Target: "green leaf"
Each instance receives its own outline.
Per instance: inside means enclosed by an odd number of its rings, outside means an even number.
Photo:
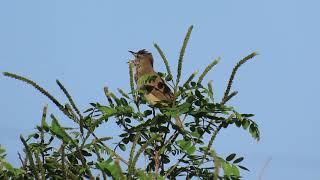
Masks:
[[[155,179],[160,180],[165,180],[164,177],[159,174],[157,174],[157,178]]]
[[[101,162],[96,164],[96,167],[101,170],[105,172],[110,173],[114,179],[120,179],[120,174],[122,174],[121,170],[117,165],[113,163],[111,158],[106,161]]]
[[[144,116],[146,117],[152,114],[152,110],[148,110],[144,111]]]
[[[60,125],[58,122],[58,121],[52,114],[51,116],[52,120],[51,125],[51,129],[50,127],[51,132],[59,138],[63,140],[65,142],[69,142],[71,139],[65,131]]]
[[[163,113],[168,116],[175,117],[179,116],[179,111],[175,110],[170,110]]]
[[[83,113],[87,113],[87,112],[95,110],[92,108],[88,108],[88,109],[83,112]]]
[[[191,107],[191,104],[187,102],[184,103],[177,107],[178,115],[184,114],[188,112],[190,107]]]
[[[112,164],[107,167],[108,169],[111,173],[113,177],[113,178],[118,179],[120,179],[119,175],[119,171],[118,167],[114,164]]]
[[[47,133],[49,130],[49,126],[46,121],[44,117],[41,122],[41,126]]]
[[[8,171],[13,172],[14,172],[14,170],[13,166],[9,163],[5,161],[1,161],[3,162],[0,161],[0,164],[2,164]]]
[[[202,135],[197,132],[199,131],[195,131],[191,133],[191,135],[197,138],[200,138]]]
[[[148,180],[148,178],[147,173],[146,175],[144,170],[138,170],[138,174],[139,180]]]
[[[249,127],[250,123],[248,120],[244,119],[242,122],[242,126],[244,130],[245,128],[245,130]]]
[[[218,64],[219,60],[220,62],[220,57],[219,57],[216,59],[207,66],[204,71],[199,77],[198,82],[198,84],[200,84],[209,71],[217,64]]]
[[[128,99],[130,99],[129,95],[123,90],[119,88],[117,89],[119,93],[123,96]]]
[[[92,154],[85,150],[81,150],[82,155],[85,156],[92,156]]]
[[[105,141],[113,139],[113,137],[108,136],[106,137],[99,138],[100,141]]]
[[[241,163],[239,162],[243,161],[244,158],[243,157],[239,157],[241,158],[237,158],[236,161],[235,159],[233,163],[236,164],[237,163]]]
[[[123,144],[119,144],[119,146],[122,151],[126,151],[126,146]]]
[[[249,131],[252,137],[258,141],[259,141],[260,137],[260,133],[258,128],[256,124],[255,124],[253,121],[249,127]]]
[[[198,89],[195,90],[195,94],[198,98],[202,99],[204,97]]]
[[[5,149],[0,147],[0,155],[5,153],[6,150]]]
[[[189,84],[194,78],[198,73],[198,71],[197,71],[193,73],[192,73],[184,84],[183,86],[187,88],[187,89],[191,88],[189,86]],[[196,84],[195,85],[197,84],[194,82],[192,82]]]
[[[232,165],[231,167],[231,171],[234,176],[239,177],[240,176],[240,172],[238,168],[236,167],[238,166]]]
[[[250,170],[245,167],[240,165],[238,165],[238,166],[238,167],[244,170],[248,171]]]
[[[162,160],[164,164],[166,164],[170,163],[170,160],[168,156],[164,156],[163,158],[162,156]]]
[[[120,98],[120,101],[123,106],[128,106],[128,103],[126,99],[122,98]]]
[[[187,152],[187,154],[191,155],[195,152],[196,148],[197,147],[193,146],[191,141],[179,140],[178,139],[177,143],[181,148],[183,150],[186,152]]]
[[[212,85],[212,81],[209,81],[208,86],[208,92],[207,93],[210,98],[212,102],[214,102],[213,89]]]
[[[166,81],[171,81],[173,79],[172,75],[168,74],[165,78]]]
[[[243,119],[243,118],[240,113],[234,111],[234,112],[236,116],[237,120],[242,121]]]
[[[226,161],[230,161],[234,159],[236,155],[237,154],[233,153],[229,155],[226,159]]]
[[[241,114],[242,117],[247,117],[245,118],[253,117],[255,115],[253,114]]]
[[[203,146],[198,149],[201,151],[207,151],[208,147],[207,146]]]
[[[188,147],[186,152],[190,155],[191,155],[195,152],[196,148],[195,146],[190,146]]]
[[[232,175],[232,169],[231,165],[224,161],[222,161],[221,164],[224,172],[224,176],[228,176]]]
[[[116,112],[117,114],[117,110],[113,108],[105,106],[98,106],[98,110],[102,112],[104,115],[104,116],[109,117],[115,114]]]
[[[189,142],[191,141],[179,140],[178,139],[177,143],[183,150],[187,150],[185,149],[189,147]]]

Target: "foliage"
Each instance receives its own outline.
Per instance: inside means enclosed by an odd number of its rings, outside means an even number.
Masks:
[[[227,105],[228,101],[238,93],[230,91],[235,75],[239,67],[258,54],[253,53],[238,62],[233,70],[221,102],[215,102],[212,80],[207,85],[203,84],[203,79],[207,74],[218,62],[219,58],[210,63],[201,75],[195,80],[197,72],[192,74],[186,81],[180,85],[181,72],[184,53],[192,30],[191,26],[184,41],[179,58],[177,77],[174,81],[173,76],[167,59],[158,44],[154,45],[162,57],[167,69],[167,73],[159,73],[173,89],[175,100],[170,107],[152,106],[148,105],[141,95],[142,92],[136,91],[133,82],[133,67],[129,62],[130,86],[131,92],[127,93],[123,89],[118,89],[119,95],[118,97],[105,86],[104,90],[108,103],[90,103],[90,107],[81,113],[71,96],[61,82],[57,80],[57,83],[70,102],[63,105],[47,91],[34,82],[24,77],[12,73],[4,72],[5,76],[17,79],[31,85],[51,100],[66,117],[74,122],[74,127],[65,127],[60,119],[52,114],[47,118],[47,106],[44,107],[41,123],[37,127],[35,132],[26,137],[21,136],[20,138],[24,146],[24,157],[19,156],[21,163],[21,167],[15,168],[5,160],[5,150],[0,147],[0,179],[91,179],[112,177],[114,179],[173,179],[182,176],[188,179],[195,177],[202,179],[241,179],[240,170],[249,170],[241,164],[244,158],[233,153],[224,158],[219,156],[214,149],[214,140],[222,129],[233,125],[248,131],[255,140],[260,140],[258,126],[251,118],[254,114],[240,113],[233,107]],[[99,137],[95,133],[98,128],[114,127],[114,122],[118,127],[119,136],[113,137],[109,136]],[[181,129],[171,121],[172,117],[181,116],[184,125]],[[142,81],[152,81],[152,77],[145,77]]]

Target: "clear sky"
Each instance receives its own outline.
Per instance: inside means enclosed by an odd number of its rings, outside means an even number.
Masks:
[[[107,85],[114,91],[119,87],[129,90],[128,70],[126,62],[131,57],[127,50],[137,50],[145,48],[154,53],[156,61],[155,65],[158,71],[164,71],[164,66],[153,46],[154,42],[158,42],[165,52],[174,69],[185,33],[189,25],[195,26],[186,52],[182,75],[187,75],[196,70],[201,70],[216,57],[221,56],[221,61],[205,80],[213,80],[217,98],[221,98],[227,80],[234,64],[241,58],[254,51],[258,51],[260,55],[240,69],[233,87],[239,94],[229,103],[242,112],[256,114],[255,119],[260,126],[261,134],[261,141],[256,143],[247,132],[236,128],[224,130],[219,134],[215,147],[220,156],[235,152],[247,158],[243,163],[252,171],[243,173],[245,179],[256,179],[267,160],[272,158],[263,175],[264,180],[287,179],[293,180],[310,179],[320,179],[320,154],[319,133],[320,120],[318,114],[320,97],[318,93],[320,89],[319,81],[320,23],[320,2],[316,0],[249,0],[171,1],[167,0],[157,1],[138,0],[134,1],[78,0],[58,1],[30,0],[26,1],[10,0],[1,0],[0,5],[0,72],[9,71],[29,77],[45,87],[62,100],[65,100],[55,83],[56,78],[61,80],[74,96],[81,109],[85,110],[90,102],[99,102],[104,103],[103,86]],[[20,82],[0,76],[0,144],[8,150],[8,159],[18,165],[17,151],[22,148],[18,135],[31,133],[40,121],[43,104],[49,103],[49,112],[57,114],[56,107],[32,88]],[[115,127],[106,127],[106,132]]]

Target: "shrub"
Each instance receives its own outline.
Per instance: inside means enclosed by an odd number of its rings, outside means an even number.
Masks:
[[[214,142],[221,129],[234,125],[248,131],[255,140],[259,140],[260,136],[258,126],[251,118],[254,114],[242,113],[238,112],[235,108],[227,105],[228,101],[236,95],[237,91],[231,91],[232,84],[239,67],[258,54],[254,52],[241,60],[234,67],[221,101],[215,100],[212,81],[203,84],[203,79],[212,68],[219,62],[219,58],[212,61],[198,77],[196,72],[190,75],[186,82],[181,83],[182,67],[185,50],[192,30],[192,25],[188,30],[181,49],[178,62],[177,77],[174,79],[167,59],[159,45],[154,44],[162,58],[167,69],[167,73],[159,73],[172,88],[175,100],[170,107],[151,106],[146,103],[135,88],[132,66],[129,62],[129,68],[131,92],[128,93],[119,88],[119,97],[105,87],[104,92],[109,104],[99,103],[90,103],[90,107],[82,113],[78,108],[73,99],[61,82],[57,80],[58,85],[69,101],[64,105],[60,102],[46,90],[31,80],[12,73],[5,72],[4,75],[24,82],[34,87],[51,100],[66,117],[74,122],[74,127],[67,127],[62,124],[59,118],[51,114],[48,121],[47,114],[47,106],[44,107],[41,123],[37,127],[35,132],[26,137],[19,136],[24,146],[24,156],[19,155],[21,167],[15,168],[5,160],[5,150],[0,147],[0,179],[95,179],[111,177],[115,179],[175,179],[182,176],[188,179],[195,177],[202,179],[241,179],[240,170],[249,170],[241,164],[244,158],[233,153],[224,158],[220,156],[214,149]],[[108,126],[115,123],[119,128],[119,135],[115,137],[108,136],[100,137],[95,134],[96,130],[104,124]],[[182,129],[172,123],[171,118],[181,116],[184,125]]]

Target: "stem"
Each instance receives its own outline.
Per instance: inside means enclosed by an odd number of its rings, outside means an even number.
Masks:
[[[93,144],[97,157],[99,162],[102,162],[102,160],[101,156],[99,152],[96,144]],[[101,172],[104,180],[107,180],[107,177],[105,172],[101,169]]]
[[[65,115],[72,119],[73,119],[67,111],[65,110],[63,105],[56,99],[47,91],[43,88],[31,80],[26,78],[12,73],[6,72],[3,73],[3,74],[8,77],[10,77],[24,82],[32,86],[46,96],[62,111]]]
[[[176,86],[175,91],[177,91],[177,88],[179,84],[181,76],[182,67],[183,59],[188,42],[190,38],[191,33],[193,28],[193,26],[190,26],[188,29],[187,33],[183,42],[182,48],[181,48],[179,56],[178,65],[177,73]]]
[[[142,152],[144,152],[146,148],[147,148],[149,144],[160,136],[158,133],[157,135],[155,135],[149,139],[146,143],[143,144],[136,154],[132,162],[132,169],[136,168],[135,167],[135,165]]]
[[[65,145],[63,144],[62,144],[60,149],[61,151],[61,155],[62,169],[63,175],[65,180],[66,178],[67,180],[67,174],[65,164],[65,151],[64,153],[65,149]]]
[[[39,180],[38,174],[39,175],[33,159],[32,154],[30,151],[30,150],[27,143],[23,137],[24,136],[20,135],[20,138],[25,148],[26,154],[27,158],[28,157],[30,163],[31,169],[31,171],[33,171],[35,179],[38,180]]]
[[[111,156],[114,156],[127,165],[129,165],[129,162],[125,160],[119,155],[114,151],[106,145],[93,133],[92,134],[97,142],[98,142],[102,145],[104,146],[104,147]]]
[[[233,70],[229,79],[227,87],[225,91],[223,99],[222,100],[223,105],[226,101],[232,86],[234,78],[235,78],[236,73],[240,66],[247,62],[247,61],[251,59],[257,55],[259,55],[255,52],[252,53],[241,60],[239,61],[233,69]]]
[[[164,179],[166,179],[166,177],[170,175],[172,172],[179,164],[187,155],[187,153],[185,153],[178,161],[175,165],[171,167],[169,171],[164,175]]]
[[[199,167],[204,161],[207,155],[210,150],[214,140],[215,140],[216,137],[218,133],[221,129],[222,127],[222,122],[215,130],[213,133],[213,134],[210,139],[207,147],[201,160],[198,166]]]
[[[133,165],[132,161],[133,161],[135,150],[137,143],[140,138],[141,132],[140,132],[138,133],[137,133],[134,139],[134,141],[131,148],[129,160],[129,165],[128,170],[129,168],[128,172],[128,176],[131,180],[131,175],[133,171],[133,167],[134,169]]]

